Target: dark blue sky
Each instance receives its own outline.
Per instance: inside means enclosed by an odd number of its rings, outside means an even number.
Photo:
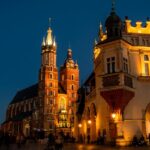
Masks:
[[[93,65],[92,62],[92,51],[94,39],[97,38],[100,20],[104,25],[106,18],[109,14],[111,9],[111,0],[0,0],[0,122],[4,121],[5,117],[5,113],[7,106],[17,91],[33,84],[38,81],[38,72],[40,67],[41,57],[40,59],[41,45],[42,39],[45,34],[48,27],[48,18],[51,17],[52,21],[51,25],[58,45],[57,54],[57,66],[60,66],[64,61],[69,44],[69,42],[73,51],[73,55],[74,59],[78,61],[79,66],[80,70],[80,80],[84,81],[87,76],[91,73]],[[145,21],[147,16],[150,16],[150,0],[116,0],[116,12],[123,20],[125,15],[130,17],[128,18],[134,21],[139,20]]]

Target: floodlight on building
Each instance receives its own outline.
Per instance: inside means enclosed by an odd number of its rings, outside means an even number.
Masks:
[[[112,113],[111,115],[112,119],[115,119],[116,117],[116,113]]]
[[[82,126],[81,122],[80,124],[79,122],[78,127],[81,128]]]
[[[91,124],[92,123],[91,120],[88,120],[88,124]]]

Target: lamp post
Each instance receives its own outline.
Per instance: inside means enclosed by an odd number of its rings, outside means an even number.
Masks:
[[[82,124],[80,122],[78,125],[78,141],[81,142],[82,140],[80,134],[80,129],[82,126]]]
[[[90,126],[92,122],[89,118],[88,122],[87,135],[87,142],[89,145],[90,141],[91,133]]]
[[[88,124],[90,125],[92,123],[91,120],[88,120]]]
[[[117,118],[117,113],[113,111],[113,113],[112,111],[110,118],[111,116],[110,129],[111,129],[110,132],[111,139],[112,143],[114,143],[115,145],[117,133],[117,129],[116,124],[117,126],[116,122]]]
[[[111,115],[112,119],[114,120],[116,117],[116,113],[114,111]]]
[[[82,126],[81,122],[80,124],[79,122],[78,127],[81,128]]]

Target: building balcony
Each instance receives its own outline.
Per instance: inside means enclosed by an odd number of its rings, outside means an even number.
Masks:
[[[122,73],[117,73],[109,74],[101,76],[101,81],[100,94],[107,102],[112,108],[113,109],[120,109],[122,112],[130,100],[134,97],[135,94],[133,86],[133,77],[130,75],[126,73],[120,72]]]
[[[130,75],[126,73],[120,72],[122,73],[115,73],[104,75],[101,76],[102,79],[101,90],[114,89],[126,88],[132,90],[133,88],[133,77]]]

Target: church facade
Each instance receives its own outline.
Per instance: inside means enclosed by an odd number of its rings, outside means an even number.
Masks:
[[[79,95],[80,101],[78,105],[78,109],[77,113],[78,117],[78,125],[76,131],[78,128],[78,139],[84,139],[86,143],[90,136],[90,142],[94,142],[102,137],[104,138],[106,143],[114,142],[118,145],[129,145],[135,135],[139,139],[142,135],[146,139],[150,134],[150,22],[148,18],[146,22],[144,27],[140,21],[136,21],[136,26],[131,26],[131,21],[127,16],[123,22],[112,7],[112,10],[105,22],[105,27],[106,31],[103,30],[102,24],[100,24],[99,34],[98,41],[96,41],[93,51],[93,60],[94,68],[92,73],[82,86],[79,91],[80,97]]]
[[[22,132],[25,136],[29,136],[38,132],[43,132],[47,135],[50,131],[54,133],[62,131],[66,134],[73,135],[74,121],[74,117],[75,109],[74,105],[78,98],[77,91],[79,87],[79,71],[78,64],[72,60],[72,50],[68,49],[66,58],[63,65],[60,68],[60,77],[59,74],[57,64],[57,46],[54,38],[53,37],[51,28],[49,26],[47,33],[46,38],[43,39],[41,50],[41,66],[39,72],[39,78],[38,83],[22,90],[18,91],[13,99],[9,105],[7,109],[6,117],[6,121],[3,123],[2,127],[5,132],[10,132],[15,135]]]

